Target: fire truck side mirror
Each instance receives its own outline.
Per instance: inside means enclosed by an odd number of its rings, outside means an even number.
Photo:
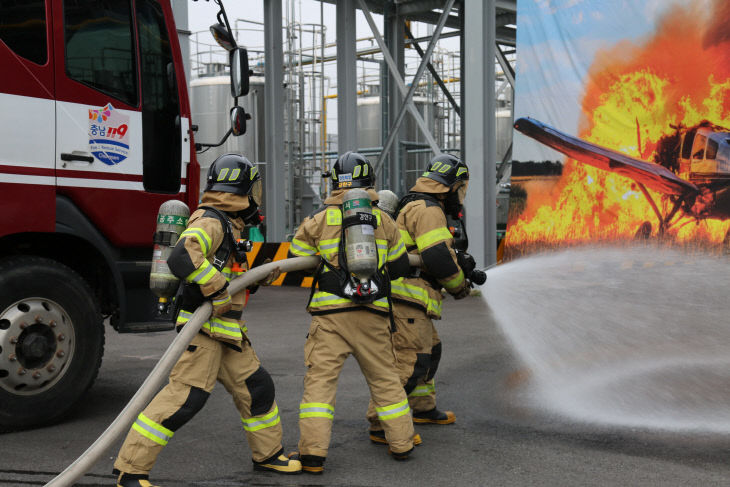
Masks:
[[[235,47],[230,52],[230,65],[231,87],[231,93],[232,97],[236,98],[247,95],[249,92],[249,67],[247,51],[245,48],[239,47]]]
[[[245,134],[247,129],[246,125],[246,121],[251,118],[249,114],[246,113],[243,107],[239,106],[235,106],[230,110],[231,130],[231,134],[235,136],[239,136]]]

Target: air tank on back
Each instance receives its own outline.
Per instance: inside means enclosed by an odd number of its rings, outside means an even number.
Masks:
[[[153,239],[154,244],[150,275],[150,289],[159,298],[158,309],[159,313],[166,313],[168,303],[178,289],[179,280],[170,270],[167,262],[181,234],[186,228],[190,214],[189,208],[184,202],[177,200],[168,200],[161,205],[158,211],[156,229]]]
[[[199,128],[194,137],[196,142],[217,143],[230,128],[229,112],[234,103],[230,93],[230,75],[216,72],[209,76],[202,76],[192,80],[190,84],[192,121]],[[240,153],[253,162],[259,162],[265,160],[264,101],[265,79],[260,76],[250,76],[250,94],[238,99],[238,103],[252,116],[247,122],[247,132],[239,137],[231,136],[221,147],[213,147],[198,155],[201,174],[201,191],[203,191],[208,168],[217,157],[226,153]],[[265,167],[261,164],[262,177],[265,177]]]
[[[367,283],[377,270],[378,266],[378,256],[373,226],[365,224],[347,226],[345,230],[345,248],[347,265],[350,273],[356,276],[360,283]],[[343,220],[349,217],[354,217],[359,213],[372,214],[372,203],[366,190],[355,188],[347,191],[343,198]]]

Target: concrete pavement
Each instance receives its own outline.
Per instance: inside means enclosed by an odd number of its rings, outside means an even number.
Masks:
[[[349,359],[340,378],[331,448],[324,475],[281,476],[251,471],[250,455],[238,414],[224,388],[218,384],[204,409],[176,435],[162,453],[151,479],[161,486],[241,486],[245,485],[334,486],[384,486],[478,485],[521,486],[730,485],[729,438],[597,429],[587,425],[575,425],[527,408],[524,398],[529,389],[529,374],[521,368],[481,298],[473,297],[459,302],[447,300],[443,320],[437,324],[445,349],[436,383],[440,407],[455,410],[457,423],[446,426],[416,426],[424,441],[408,462],[394,462],[387,454],[387,448],[369,443],[365,418],[369,390],[353,359]],[[43,485],[81,454],[116,416],[168,346],[174,332],[145,335],[120,335],[107,329],[105,357],[99,377],[74,415],[59,425],[28,431],[0,435],[0,486]],[[252,297],[245,314],[255,350],[275,381],[284,431],[285,450],[294,450],[298,439],[297,417],[304,372],[302,349],[310,317],[303,311],[309,290],[285,288],[264,288]],[[91,486],[114,485],[111,470],[121,439],[78,485]]]

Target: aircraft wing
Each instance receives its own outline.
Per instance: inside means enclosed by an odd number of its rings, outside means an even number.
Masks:
[[[604,170],[609,171],[625,176],[645,185],[649,189],[668,195],[682,196],[693,193],[699,193],[699,187],[681,178],[661,165],[636,159],[620,152],[605,148],[564,133],[537,120],[527,117],[518,119],[514,125],[517,130],[541,143],[558,151],[582,163]]]

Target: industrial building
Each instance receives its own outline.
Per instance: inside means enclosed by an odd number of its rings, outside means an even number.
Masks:
[[[506,226],[512,134],[516,21],[516,0],[392,0],[384,1],[362,0],[263,0],[264,18],[231,18],[236,35],[247,40],[252,75],[250,92],[241,102],[251,117],[246,134],[199,154],[202,176],[216,156],[228,152],[241,152],[261,166],[265,182],[266,240],[288,241],[299,223],[326,197],[328,187],[321,178],[340,153],[355,149],[369,157],[377,169],[380,186],[403,196],[435,153],[451,153],[464,158],[472,170],[466,218],[472,253],[485,265],[496,261],[496,245]],[[194,123],[200,127],[195,139],[211,142],[227,129],[230,104],[227,52],[216,43],[207,31],[188,31],[186,16],[194,10],[184,2],[174,2],[183,53],[189,51],[189,85]],[[302,11],[319,12],[319,22],[304,22]],[[361,14],[367,22],[368,32],[357,29],[356,20]],[[335,26],[325,11],[335,10]]]

